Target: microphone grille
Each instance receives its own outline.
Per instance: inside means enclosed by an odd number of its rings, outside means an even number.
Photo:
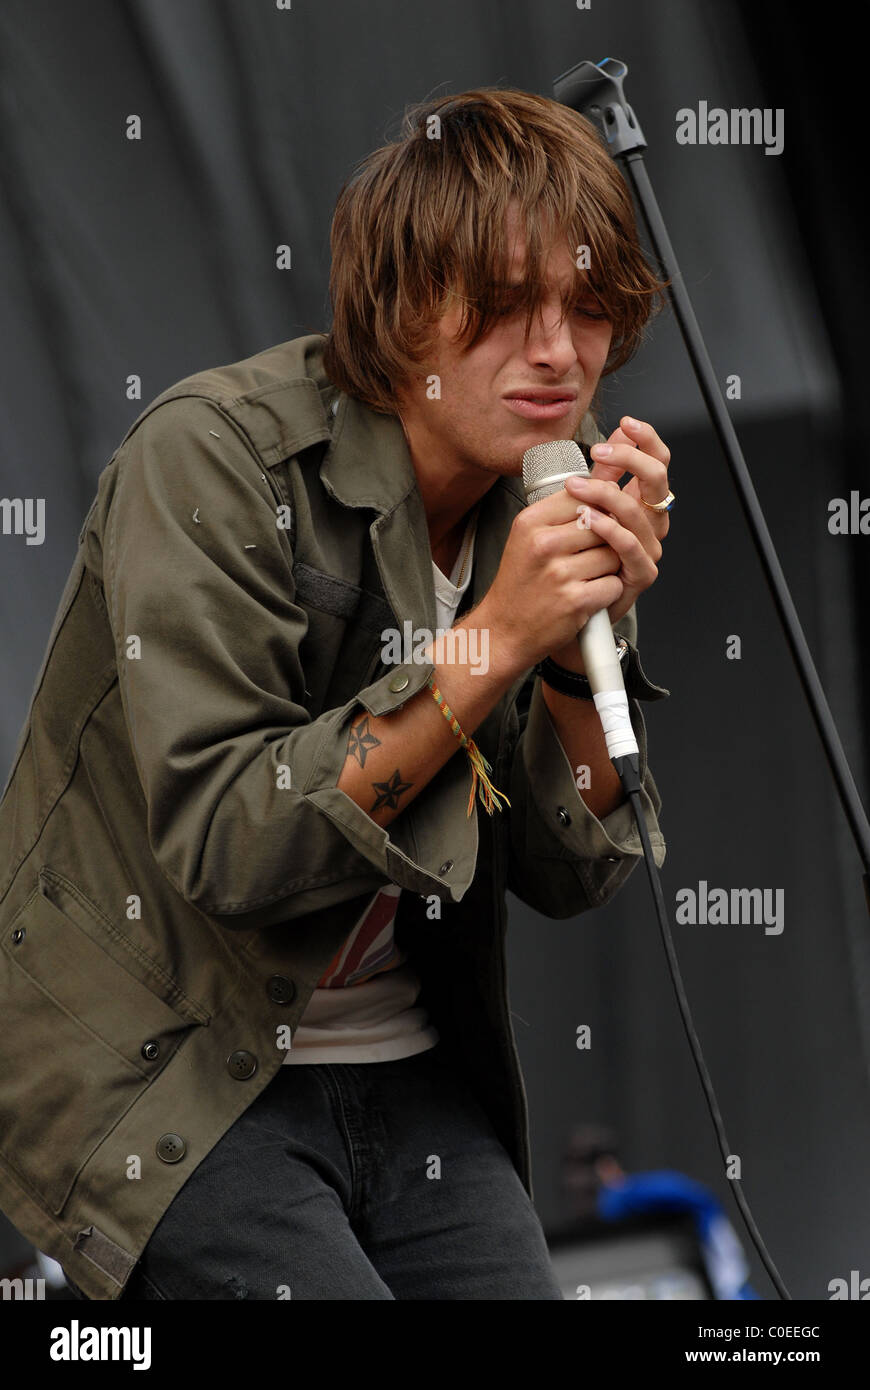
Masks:
[[[527,493],[535,489],[539,481],[551,475],[566,472],[587,472],[586,460],[578,444],[573,440],[556,440],[530,447],[523,455],[523,475],[524,485]]]

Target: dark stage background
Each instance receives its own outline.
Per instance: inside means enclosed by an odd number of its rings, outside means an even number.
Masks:
[[[482,85],[512,85],[551,95],[553,77],[583,58],[622,57],[630,66],[628,92],[650,145],[646,161],[720,380],[739,373],[743,396],[730,407],[853,768],[866,799],[868,538],[829,535],[828,500],[870,487],[863,425],[867,281],[853,189],[861,171],[846,167],[849,108],[829,106],[823,65],[849,37],[836,6],[814,7],[812,28],[799,28],[787,3],[597,0],[583,12],[571,0],[295,1],[288,12],[262,0],[7,0],[0,9],[0,275],[3,300],[0,495],[46,498],[46,543],[0,535],[0,764],[5,777],[81,525],[103,467],[142,406],[178,378],[328,325],[328,230],[336,193],[356,159],[395,133],[406,103]],[[651,763],[664,798],[665,896],[698,884],[785,890],[785,932],[766,937],[762,926],[674,927],[687,988],[750,1203],[793,1297],[827,1299],[830,1279],[870,1269],[868,1062],[870,1058],[870,935],[858,863],[727,473],[670,312],[653,323],[645,349],[607,387],[607,429],[626,411],[652,421],[672,450],[676,506],[657,585],[639,603],[640,649],[649,677],[673,690],[670,700],[647,708]],[[610,907],[571,921],[547,921],[510,899],[511,1006],[531,1107],[536,1199],[548,1231],[563,1221],[557,1161],[571,1125],[587,1119],[614,1126],[628,1168],[677,1167],[711,1186],[734,1209],[672,995],[642,866]],[[712,106],[784,108],[785,152],[766,156],[763,146],[678,146],[677,110]],[[275,269],[275,247],[292,246],[292,271]],[[124,138],[129,113],[142,116],[143,140]],[[128,374],[142,376],[142,401],[125,399]],[[592,1050],[576,1050],[576,1027],[591,1024]],[[773,1293],[753,1254],[753,1282],[766,1298]],[[742,637],[742,660],[726,659],[726,638]]]

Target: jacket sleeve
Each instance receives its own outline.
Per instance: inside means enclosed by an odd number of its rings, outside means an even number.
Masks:
[[[163,873],[188,902],[232,927],[266,926],[360,896],[387,883],[457,901],[473,877],[477,848],[476,823],[464,820],[469,784],[460,759],[453,759],[431,783],[425,812],[401,815],[383,829],[336,784],[346,757],[349,724],[360,702],[377,715],[398,708],[424,686],[433,665],[407,665],[408,684],[395,694],[395,667],[346,704],[312,719],[304,704],[305,675],[299,658],[308,618],[295,599],[289,536],[278,524],[277,504],[258,458],[233,420],[206,397],[185,397],[162,402],[135,427],[116,454],[101,521],[102,579],[117,658],[121,698],[146,807],[149,845]]]
[[[517,699],[521,729],[512,764],[509,794],[511,802],[511,854],[506,887],[528,905],[546,916],[560,920],[607,903],[618,891],[643,853],[630,803],[626,800],[600,821],[586,806],[544,700],[539,678],[532,673]],[[613,627],[629,644],[626,679],[632,726],[638,743],[642,801],[656,865],[662,866],[666,847],[657,819],[662,800],[648,766],[646,727],[638,699],[665,699],[670,692],[648,681],[638,658],[636,613],[634,605]]]

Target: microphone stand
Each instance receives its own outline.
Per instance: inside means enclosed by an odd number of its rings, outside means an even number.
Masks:
[[[870,913],[870,826],[770,534],[696,318],[641,153],[647,146],[638,122],[623,93],[623,80],[629,68],[623,61],[607,57],[596,64],[584,60],[554,80],[554,98],[584,116],[597,127],[614,157],[622,166],[640,208],[651,243],[665,275],[670,281],[668,293],[702,394],[721,445],[817,729],[820,736],[836,788],[864,868],[863,880],[867,907]]]

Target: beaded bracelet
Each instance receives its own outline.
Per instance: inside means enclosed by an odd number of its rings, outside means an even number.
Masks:
[[[427,684],[452,730],[468,753],[472,770],[472,782],[467,813],[467,817],[471,817],[474,801],[475,789],[478,788],[481,800],[488,814],[492,815],[494,809],[503,810],[499,797],[500,794],[510,807],[511,802],[503,792],[497,793],[487,773],[492,771],[491,765],[474,742],[466,737],[454,715],[445,701],[431,674]]]

